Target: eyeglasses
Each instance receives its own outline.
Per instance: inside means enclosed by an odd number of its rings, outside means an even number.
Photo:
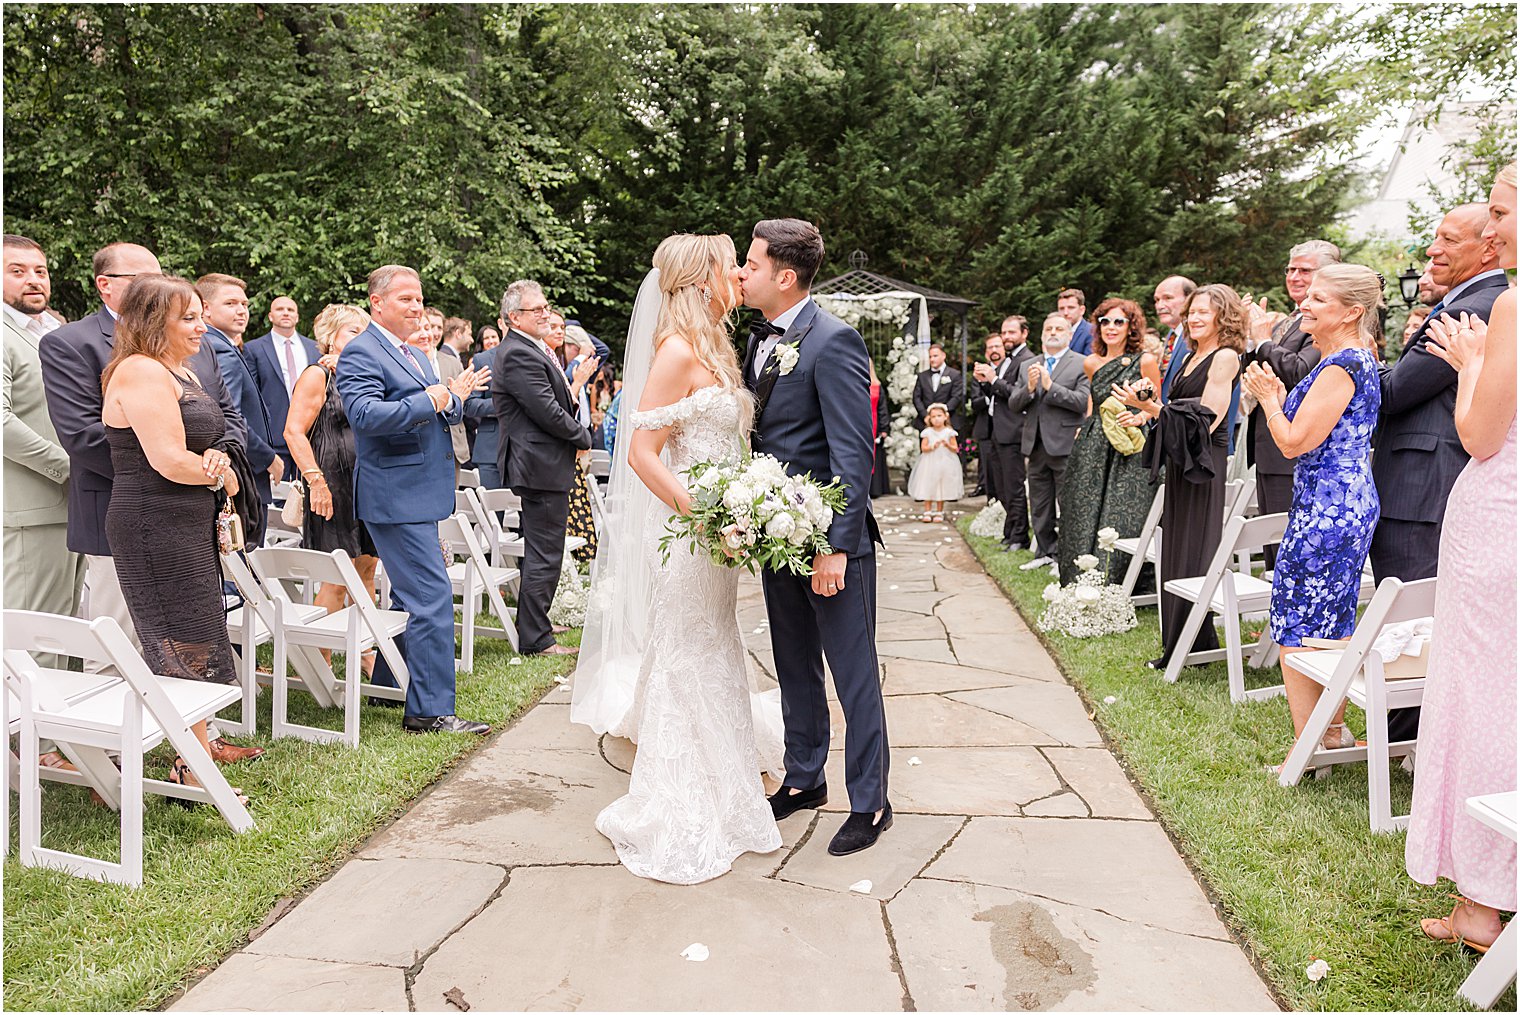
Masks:
[[[1099,319],[1098,323],[1105,326],[1109,325],[1118,326],[1122,325],[1127,326],[1129,322],[1126,318],[1122,317],[1114,318],[1105,317]]]
[[[137,277],[140,273],[103,273],[102,277],[113,278],[130,278]]]
[[[547,304],[534,307],[520,307],[516,313],[532,314],[542,316],[552,313],[552,308]]]

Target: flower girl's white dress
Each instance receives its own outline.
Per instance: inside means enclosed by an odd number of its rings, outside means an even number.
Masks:
[[[916,501],[956,501],[965,493],[960,458],[950,447],[950,442],[958,436],[953,428],[926,428],[921,432],[921,439],[932,441],[931,450],[921,454],[909,478],[908,493]]]

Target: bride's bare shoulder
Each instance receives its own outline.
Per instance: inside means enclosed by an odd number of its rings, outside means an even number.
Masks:
[[[694,346],[689,339],[679,334],[669,334],[660,339],[655,351],[654,360],[655,364],[664,364],[673,367],[690,366],[699,360]]]

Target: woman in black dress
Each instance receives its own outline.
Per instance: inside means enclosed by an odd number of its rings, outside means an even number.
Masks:
[[[1159,425],[1147,440],[1170,446],[1163,432],[1170,427],[1182,427],[1188,414],[1196,418],[1200,407],[1213,414],[1206,431],[1197,435],[1196,457],[1212,465],[1212,475],[1175,456],[1167,456],[1161,528],[1163,532],[1157,580],[1162,581],[1203,575],[1216,551],[1222,534],[1228,449],[1228,429],[1223,425],[1240,376],[1240,353],[1244,352],[1248,321],[1241,297],[1230,286],[1215,284],[1200,287],[1189,298],[1183,314],[1191,350],[1172,386],[1165,407],[1153,399],[1141,401],[1129,385],[1117,385],[1114,393],[1135,411],[1120,420],[1130,426],[1155,418]],[[1163,655],[1147,664],[1154,669],[1164,669],[1179,641],[1191,604],[1165,591],[1160,596]],[[1211,616],[1202,626],[1190,651],[1205,651],[1220,647]]]
[[[367,314],[357,307],[339,304],[326,306],[313,323],[313,333],[322,358],[302,371],[293,390],[284,436],[307,491],[302,546],[324,552],[342,548],[353,560],[355,569],[367,589],[373,590],[379,557],[367,530],[354,513],[353,479],[356,457],[354,438],[333,378],[343,347],[371,323]],[[348,604],[344,587],[323,583],[314,600],[331,614]],[[372,672],[373,652],[364,654],[364,671]]]
[[[134,280],[120,307],[112,359],[102,376],[103,420],[114,472],[106,529],[118,578],[149,669],[155,674],[228,684],[238,679],[227,627],[218,554],[217,517],[221,502],[238,491],[237,477],[228,453],[219,446],[226,434],[225,418],[217,398],[203,390],[189,364],[205,332],[200,298],[189,281],[166,275],[141,275]],[[195,786],[195,778],[182,758],[176,758],[169,780]],[[210,756],[206,721],[191,727]]]

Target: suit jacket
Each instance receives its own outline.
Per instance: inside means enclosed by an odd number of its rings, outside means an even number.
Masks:
[[[358,519],[383,525],[439,521],[454,512],[455,462],[449,426],[462,420],[463,402],[453,394],[444,413],[439,414],[424,389],[434,379],[426,357],[419,349],[414,352],[425,374],[421,377],[405,356],[373,323],[345,346],[334,378],[355,440],[354,507]]]
[[[1164,403],[1168,400],[1171,387],[1176,377],[1180,372],[1190,350],[1190,346],[1185,333],[1179,329],[1176,333],[1175,345],[1171,357],[1167,362],[1166,369],[1163,375],[1159,399]],[[1172,333],[1162,338],[1163,345],[1172,340]]]
[[[1457,373],[1428,351],[1428,321],[1444,313],[1456,318],[1464,311],[1486,321],[1496,298],[1508,287],[1503,272],[1476,281],[1453,301],[1439,303],[1406,346],[1396,366],[1381,368],[1381,413],[1373,460],[1373,473],[1381,505],[1381,516],[1405,521],[1442,522],[1447,496],[1470,457],[1462,446],[1454,421]]]
[[[258,379],[240,352],[226,335],[209,325],[202,342],[211,346],[224,382],[248,427],[247,457],[254,474],[255,484],[261,501],[266,504],[272,503],[271,483],[268,470],[276,455],[272,442],[268,414],[259,391]]]
[[[1094,336],[1093,325],[1085,318],[1081,318],[1072,329],[1072,338],[1070,344],[1070,349],[1084,357],[1092,352]]]
[[[757,396],[756,422],[752,439],[753,451],[777,457],[793,476],[808,473],[821,483],[839,477],[847,498],[846,511],[833,519],[827,537],[835,550],[855,557],[873,553],[872,544],[881,540],[871,508],[869,492],[874,461],[868,351],[858,332],[808,300],[779,342],[797,345],[799,356],[791,371],[781,375],[779,357],[772,351],[759,378],[751,377],[758,346],[751,335],[743,363],[744,377]]]
[[[37,335],[16,326],[6,313],[4,317],[3,384],[3,519],[5,527],[62,524],[67,522],[67,493],[70,462],[48,415]]]
[[[1051,374],[1052,384],[1048,391],[1038,384],[1032,393],[1028,386],[1029,369],[1032,364],[1044,365],[1044,355],[1033,356],[1021,364],[1009,402],[1014,409],[1025,411],[1021,450],[1026,457],[1034,452],[1037,436],[1050,455],[1058,457],[1069,455],[1079,427],[1088,414],[1090,383],[1083,366],[1083,356],[1070,351],[1059,358]]]
[[[1019,368],[1034,356],[1026,344],[1018,346],[1012,355],[1004,359],[1008,366],[1003,369],[1001,377],[985,384],[972,379],[967,384],[974,386],[973,406],[980,411],[972,435],[980,440],[990,437],[997,443],[1007,445],[1022,444],[1025,412],[1012,407],[1009,402],[1017,382]]]
[[[113,353],[115,320],[104,307],[98,313],[55,329],[41,339],[39,350],[50,419],[70,460],[67,545],[73,552],[101,556],[111,555],[104,528],[114,474],[102,419],[103,399],[100,378]],[[219,400],[227,426],[226,439],[247,451],[247,426],[222,378],[213,349],[205,342],[188,363],[204,389]]]
[[[276,344],[272,331],[244,344],[243,354],[258,382],[258,388],[268,416],[271,446],[278,454],[288,457],[289,452],[283,435],[290,405],[290,393],[285,384],[281,361],[283,345]],[[308,364],[316,364],[321,355],[315,342],[296,333],[296,339],[306,351]]]
[[[501,440],[497,458],[504,485],[509,488],[553,492],[569,492],[574,486],[576,451],[591,448],[591,433],[577,421],[568,382],[559,363],[546,354],[536,341],[515,329],[510,329],[495,350],[491,389]]]
[[[1296,314],[1274,328],[1272,340],[1243,355],[1243,365],[1253,361],[1268,364],[1290,392],[1311,372],[1321,358],[1309,335],[1300,328]],[[1248,421],[1247,461],[1256,466],[1258,473],[1276,475],[1293,475],[1295,463],[1284,456],[1269,432],[1263,410],[1259,406],[1250,413]]]
[[[461,467],[470,460],[471,453],[468,437],[462,416],[459,422],[451,424],[449,428],[455,460]],[[463,365],[458,355],[451,350],[444,351],[447,347],[441,346],[437,354],[439,369],[440,381],[446,385],[463,371]]]
[[[471,394],[465,404],[465,416],[477,423],[470,461],[476,464],[487,463],[496,464],[499,456],[499,425],[495,410],[492,389],[494,385],[494,366],[497,347],[474,355],[471,366],[475,369],[490,371],[493,381],[492,387]]]
[[[942,401],[948,408],[950,415],[950,425],[960,433],[965,433],[965,413],[963,409],[966,392],[966,384],[961,372],[947,364],[944,368],[944,382],[936,389],[933,382],[934,370],[924,370],[917,376],[913,394],[913,403],[917,412],[917,426],[920,430],[926,426],[925,414],[929,405]]]

